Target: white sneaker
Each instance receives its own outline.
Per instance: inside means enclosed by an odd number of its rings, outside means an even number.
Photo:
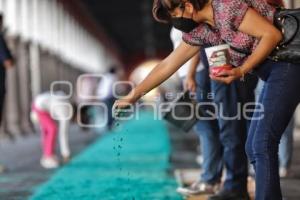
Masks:
[[[288,168],[284,167],[280,167],[279,172],[280,179],[281,178],[290,178],[294,177],[294,173]]]
[[[197,195],[204,194],[215,194],[219,189],[220,185],[218,184],[211,185],[211,184],[204,183],[200,181],[196,181],[198,182],[194,182],[191,186],[187,187],[179,187],[177,188],[177,192],[185,196]]]
[[[281,178],[286,178],[288,175],[288,169],[286,168],[281,167],[279,170],[280,179]]]
[[[43,157],[40,162],[41,166],[47,169],[51,169],[56,168],[59,166],[59,163],[55,157]]]
[[[202,155],[198,155],[196,158],[197,165],[198,164],[201,166],[203,164],[203,160],[204,160]]]

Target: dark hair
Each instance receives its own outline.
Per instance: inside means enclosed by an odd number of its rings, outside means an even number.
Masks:
[[[3,24],[3,18],[4,18],[2,13],[0,13],[0,24]]]
[[[189,2],[193,5],[196,10],[201,10],[204,6],[209,0],[186,0],[188,1],[180,0],[154,0],[152,12],[155,19],[160,22],[167,23],[170,21],[171,17],[169,13],[175,9],[175,8],[179,7],[183,9],[184,8],[184,4],[185,2]]]
[[[115,74],[117,71],[117,70],[116,66],[112,66],[109,70],[108,72],[111,74]]]

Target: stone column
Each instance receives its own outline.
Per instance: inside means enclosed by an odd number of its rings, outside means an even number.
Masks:
[[[20,97],[18,91],[19,93],[18,87],[19,83],[18,82],[18,77],[17,73],[18,69],[18,64],[16,61],[16,64],[14,68],[10,69],[7,71],[6,84],[6,94],[4,112],[5,116],[3,125],[4,125],[5,132],[12,136],[22,133],[21,132],[19,124],[20,120],[19,115],[20,109],[19,105],[18,100]],[[18,40],[15,38],[9,38],[7,41],[11,51],[15,57],[18,44]]]
[[[18,86],[19,92],[18,92],[20,99],[19,97],[20,113],[19,111],[20,124],[22,131],[23,134],[32,132],[32,126],[30,120],[31,103],[32,99],[30,87],[30,73],[29,48],[29,44],[25,42],[21,41],[20,40],[17,50],[16,54],[18,59],[17,60],[17,76],[19,85]]]

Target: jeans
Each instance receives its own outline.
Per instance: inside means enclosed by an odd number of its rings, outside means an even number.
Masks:
[[[294,119],[292,119],[289,123],[289,124],[285,131],[284,132],[280,141],[279,148],[279,165],[280,167],[289,169],[291,165],[292,158],[293,152],[293,142],[294,140],[293,135],[294,123]]]
[[[223,190],[231,190],[243,193],[247,192],[247,188],[248,166],[246,154],[244,148],[246,140],[248,127],[248,121],[242,117],[233,117],[238,115],[238,108],[248,102],[254,102],[254,90],[256,83],[256,79],[249,78],[251,79],[244,83],[237,81],[229,85],[216,82],[211,82],[211,86],[212,90],[215,95],[214,100],[219,109],[218,123],[219,131],[219,139],[223,147],[223,151],[222,156],[226,170],[226,176]]]
[[[88,121],[89,125],[95,125],[93,128],[95,133],[102,133],[105,127],[109,129],[109,130],[113,128],[114,118],[112,112],[113,112],[112,109],[115,99],[116,98],[111,97],[106,99],[105,99],[100,103],[102,103],[106,106],[107,110],[107,113],[102,107],[96,106],[89,106],[87,113],[89,117],[88,116],[89,120]],[[104,123],[105,121],[105,125]]]
[[[201,146],[201,150],[203,157],[201,180],[202,181],[209,184],[215,184],[220,182],[221,180],[223,164],[222,157],[222,145],[219,139],[219,129],[217,120],[199,120],[195,127],[195,131],[199,137]],[[197,102],[212,102],[212,99],[208,98],[210,91],[211,93],[210,79],[208,75],[208,69],[206,68],[196,73],[196,78],[197,86],[196,90]]]
[[[107,126],[109,129],[112,128],[114,120],[113,113],[112,115],[113,109],[113,105],[116,99],[113,97],[111,97],[106,99],[105,98],[104,102],[108,109],[107,116]]]
[[[282,135],[289,123],[300,100],[300,93],[298,92],[300,85],[300,81],[299,77],[300,71],[300,67],[294,64],[283,62],[274,62],[270,60],[266,60],[254,71],[265,83],[262,93],[260,95],[258,102],[264,106],[264,113],[258,112],[258,110],[254,113],[254,117],[257,118],[262,117],[258,120],[252,120],[246,144],[246,151],[249,159],[256,173],[256,200],[281,200],[282,198],[278,168],[278,153],[279,143]]]
[[[204,182],[213,183],[220,181],[220,179],[222,172],[223,162],[226,168],[226,177],[224,185],[224,190],[232,190],[243,193],[247,191],[247,177],[248,173],[247,160],[244,148],[247,132],[247,121],[244,119],[234,119],[228,120],[223,117],[217,116],[218,118],[214,120],[202,120],[197,123],[196,128],[201,140],[204,158],[202,179]],[[204,63],[205,69],[197,73],[196,79],[197,81],[197,98],[198,102],[213,102],[218,107],[223,116],[229,117],[236,116],[238,109],[238,102],[242,103],[254,101],[254,88],[256,87],[257,79],[249,79],[245,84],[238,81],[230,85],[223,84],[210,80],[207,60],[203,50],[201,53],[201,59]],[[209,106],[204,109],[214,112],[214,108]],[[211,92],[213,94],[213,98],[207,98],[212,95],[206,95]]]
[[[0,126],[2,122],[2,120],[4,107],[5,99],[6,88],[4,87],[6,86],[5,82],[6,76],[6,72],[4,68],[4,67],[1,66],[2,69],[0,69]]]
[[[280,141],[279,148],[279,166],[283,168],[290,168],[293,152],[293,135],[294,123],[294,119],[293,117],[291,121],[290,121],[288,126],[284,132]],[[262,90],[264,83],[262,80],[260,80],[256,89],[256,97],[258,97],[262,91]]]
[[[203,158],[202,167],[202,171],[200,175],[200,180],[205,183],[210,184],[216,184],[221,182],[222,172],[223,167],[222,154],[222,145],[219,139],[219,130],[218,123],[217,119],[213,120],[199,120],[196,124],[194,128],[195,133],[198,135],[202,154]],[[197,102],[214,102],[209,96],[211,92],[211,86],[208,69],[208,65],[204,50],[200,51],[201,62],[204,64],[205,68],[197,72],[195,77],[197,86],[196,89],[196,94]],[[181,79],[183,83],[185,81],[185,77]],[[212,108],[208,107],[206,109],[210,110]]]

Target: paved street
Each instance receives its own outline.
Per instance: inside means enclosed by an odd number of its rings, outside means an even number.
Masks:
[[[25,199],[31,194],[33,189],[38,185],[48,180],[55,171],[56,170],[46,170],[41,167],[39,163],[40,158],[41,154],[40,139],[40,134],[31,134],[30,136],[24,137],[20,137],[15,141],[5,139],[0,140],[0,163],[4,164],[8,171],[0,175],[0,199],[7,200],[21,200]],[[74,157],[75,156],[93,142],[97,138],[96,134],[85,132],[81,132],[81,130],[75,127],[71,127],[70,140],[70,146]]]

